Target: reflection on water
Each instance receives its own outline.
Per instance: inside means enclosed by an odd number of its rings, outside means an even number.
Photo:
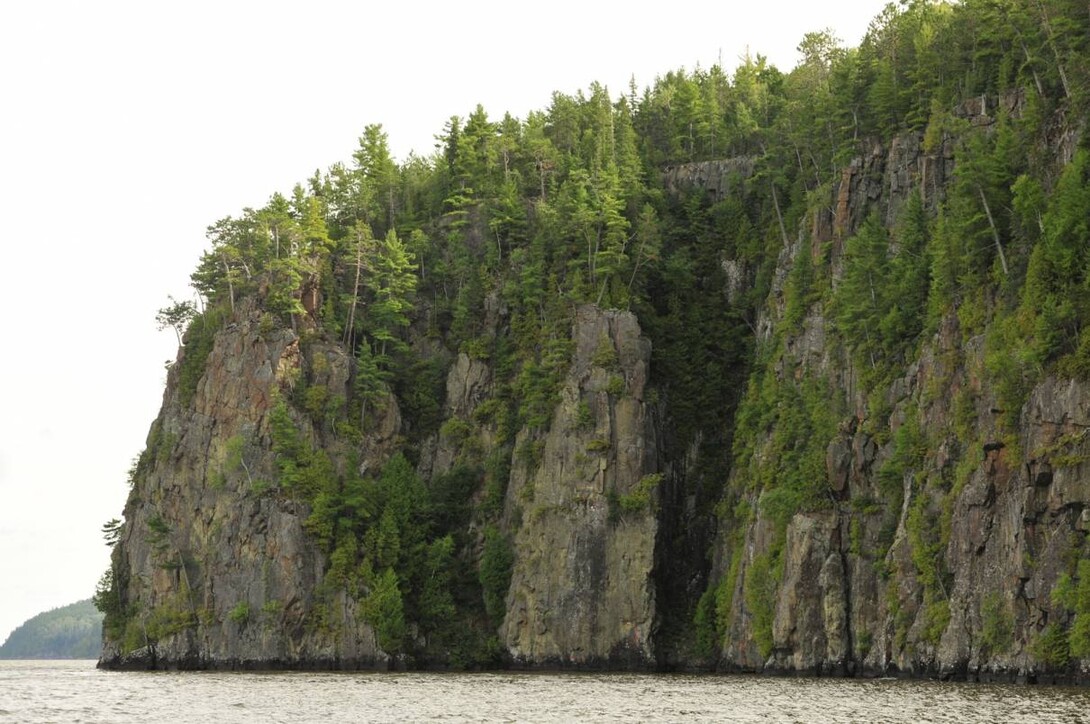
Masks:
[[[766,678],[756,677],[623,674],[439,673],[134,673],[97,671],[92,661],[0,661],[0,721],[35,722],[312,722],[389,721],[502,722],[639,721],[842,722],[1081,722],[1090,717],[1090,690],[1072,688],[940,683],[921,681]]]

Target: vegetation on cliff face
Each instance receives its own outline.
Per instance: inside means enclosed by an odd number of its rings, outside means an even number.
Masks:
[[[50,610],[32,617],[14,630],[0,648],[0,659],[86,659],[95,658],[100,654],[103,614],[95,608],[91,600],[87,600]]]
[[[435,156],[394,162],[381,126],[366,127],[351,161],[318,173],[288,193],[208,227],[209,248],[192,277],[203,311],[166,308],[162,319],[188,322],[176,368],[179,404],[191,406],[217,336],[245,304],[257,305],[265,332],[289,328],[299,337],[302,362],[268,409],[268,441],[277,463],[264,479],[248,468],[249,439],[235,438],[220,476],[246,477],[251,495],[305,505],[305,529],[326,560],[313,627],[336,627],[336,595],[352,596],[385,650],[468,665],[495,662],[522,506],[505,503],[513,468],[537,466],[572,357],[572,323],[581,305],[631,310],[652,342],[651,401],[662,418],[664,468],[636,491],[614,492],[616,526],[629,514],[651,512],[658,518],[658,623],[664,660],[716,659],[729,643],[742,606],[762,661],[775,650],[774,608],[793,516],[851,508],[850,548],[885,580],[922,591],[892,605],[899,649],[937,645],[949,620],[951,573],[945,560],[955,502],[977,467],[976,449],[994,432],[979,421],[981,389],[994,390],[999,443],[1013,449],[1020,411],[1034,385],[1049,375],[1089,379],[1090,159],[1079,143],[1090,98],[1090,15],[1084,3],[971,0],[954,5],[920,0],[886,7],[858,48],[845,48],[826,30],[802,38],[800,64],[788,74],[748,55],[731,74],[721,67],[667,73],[646,89],[615,96],[596,83],[574,96],[556,93],[544,111],[494,120],[480,107],[445,124]],[[132,583],[117,554],[100,592],[108,638],[130,649],[198,623],[200,610],[148,629],[152,614],[125,598]],[[877,484],[864,492],[836,482],[829,445],[859,434],[886,452],[872,456]],[[487,366],[491,382],[463,417],[449,412],[444,381],[457,354]],[[1080,656],[1087,648],[1079,541],[1055,635]],[[870,159],[911,142],[924,163],[899,188],[881,189],[882,171]],[[931,398],[909,401],[892,391],[941,336]],[[363,464],[379,427],[394,408],[400,416],[395,451],[379,468]],[[1010,600],[995,596],[985,609],[990,650],[1010,646]],[[156,427],[134,473],[134,497],[153,462],[172,448]],[[929,426],[924,416],[957,378],[948,431]],[[607,346],[595,361],[614,400],[627,384]],[[330,345],[352,359],[348,388],[329,387]],[[745,559],[746,531],[762,520],[769,524],[757,558]],[[594,429],[592,410],[583,400],[575,413],[576,427]],[[903,528],[909,553],[898,558],[894,537]],[[449,453],[449,465],[433,470],[436,446]],[[189,570],[180,553],[160,565]],[[584,457],[609,450],[604,439]],[[919,632],[907,635],[919,607]]]

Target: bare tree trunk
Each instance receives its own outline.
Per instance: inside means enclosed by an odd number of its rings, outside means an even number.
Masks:
[[[633,285],[639,269],[643,260],[642,255],[644,244],[642,241],[636,253],[635,261],[630,279],[627,286],[628,294],[630,298]]]
[[[978,191],[986,213],[991,229],[994,241],[1005,277],[1009,276],[1009,272],[1007,263],[995,222],[985,195],[982,188],[978,184]]]
[[[599,291],[597,295],[595,303],[597,307],[600,307],[605,292],[608,285],[608,279],[605,279],[599,287]]]
[[[1027,63],[1032,63],[1032,58],[1027,46],[1021,33],[1017,28],[1014,28]],[[1036,68],[1032,68],[1033,79],[1039,96],[1044,97],[1044,91],[1042,83],[1038,74]]]
[[[388,187],[387,197],[388,217],[387,230],[395,229],[396,207],[394,188],[392,184]]]
[[[227,263],[225,255],[221,254],[221,261],[229,287],[229,296],[231,310],[233,314],[235,310],[235,297],[232,279],[230,269]]]
[[[252,487],[253,485],[253,480],[251,472],[248,465],[245,463],[244,454],[240,454],[240,463],[247,477],[248,484]]]
[[[344,338],[345,343],[352,345],[354,334],[354,323],[355,313],[358,301],[358,293],[360,281],[362,264],[362,242],[357,240],[356,270],[351,303]]]
[[[770,183],[773,197],[774,205],[785,248],[789,245],[789,241],[781,211],[774,183]]]
[[[816,186],[820,186],[821,182],[820,177],[820,167],[812,151],[808,154],[812,164],[814,168],[815,182]]]
[[[797,160],[797,162],[800,173],[805,173],[805,168],[804,163],[801,157],[801,153],[797,143],[793,142],[793,144]]]
[[[181,549],[178,549],[178,557],[179,565],[186,589],[187,596],[190,606],[191,613],[195,619],[197,615],[196,606],[193,597],[193,593],[183,555]]]
[[[1057,68],[1061,81],[1066,99],[1071,97],[1070,89],[1065,70],[1062,63],[1059,51],[1056,45],[1051,23],[1046,10],[1041,0],[1037,0],[1036,4],[1041,14],[1042,22],[1046,31],[1047,42],[1055,57]]]

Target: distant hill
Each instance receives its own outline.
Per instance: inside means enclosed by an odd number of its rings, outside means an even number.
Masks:
[[[65,659],[98,658],[101,647],[101,631],[103,614],[94,607],[90,598],[36,615],[14,630],[0,649],[0,659]]]

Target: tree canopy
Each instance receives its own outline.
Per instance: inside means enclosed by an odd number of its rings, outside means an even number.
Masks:
[[[300,495],[311,507],[308,529],[330,553],[329,580],[358,594],[386,650],[411,646],[409,631],[449,643],[458,637],[449,612],[476,611],[478,627],[498,617],[511,560],[497,510],[512,456],[532,461],[534,436],[549,425],[570,360],[573,312],[583,304],[633,310],[653,344],[652,380],[670,421],[666,455],[681,461],[695,445],[710,463],[687,473],[685,492],[709,511],[726,496],[724,470],[735,467],[739,490],[761,490],[763,505],[780,524],[796,509],[830,504],[822,473],[825,447],[835,430],[825,381],[804,376],[782,384],[775,368],[788,341],[814,312],[829,313],[832,335],[857,367],[866,393],[879,389],[946,317],[956,316],[966,336],[999,319],[991,347],[1029,349],[1025,360],[993,353],[989,366],[1013,404],[1043,369],[1090,377],[1087,235],[1087,151],[1078,148],[1064,166],[1046,146],[1054,119],[1085,119],[1090,97],[1090,11],[1071,0],[911,0],[886,6],[857,48],[844,47],[829,29],[802,37],[799,65],[787,73],[748,53],[737,66],[671,70],[645,89],[609,89],[596,83],[574,94],[554,93],[544,110],[496,119],[480,106],[445,123],[434,155],[394,162],[382,126],[366,125],[350,162],[334,165],[289,192],[208,226],[208,248],[191,278],[205,311],[171,300],[157,321],[178,331],[185,350],[181,377],[188,405],[216,330],[248,298],[269,322],[345,345],[354,365],[350,387],[339,401],[308,378],[269,415],[281,480],[268,494]],[[830,231],[846,166],[898,141],[915,143],[927,158],[952,161],[952,173],[935,195],[924,170],[902,207],[877,209]],[[319,433],[356,446],[390,394],[404,415],[398,452],[381,471],[364,471],[348,453],[338,460],[299,431],[304,413],[322,421]],[[490,364],[493,395],[468,419],[441,419],[446,361],[459,352]],[[423,444],[436,436],[458,450],[450,472],[422,481],[413,469]],[[716,184],[667,187],[664,178],[692,163],[736,161]],[[467,533],[468,500],[485,485],[479,541]],[[492,451],[473,445],[472,425],[490,425]],[[764,323],[772,343],[759,348],[755,331]],[[770,436],[765,457],[755,455],[754,439]],[[774,323],[760,317],[765,306],[781,312]]]

